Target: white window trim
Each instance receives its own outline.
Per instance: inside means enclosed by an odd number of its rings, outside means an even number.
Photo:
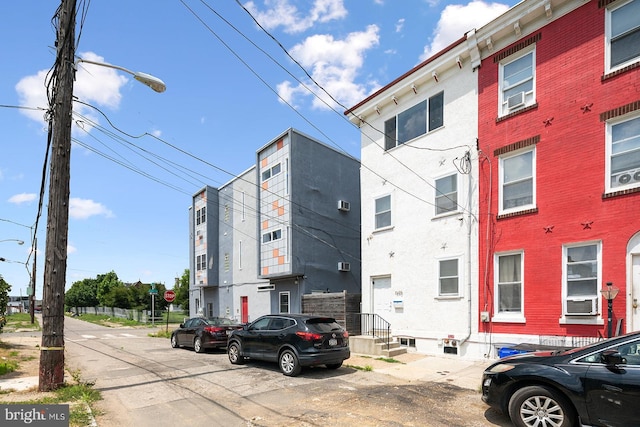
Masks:
[[[537,205],[536,192],[537,194],[537,188],[536,181],[537,183],[536,160],[536,148],[535,145],[524,149],[512,152],[499,157],[499,215],[500,215],[535,209]],[[504,185],[504,168],[503,164],[504,160],[512,158],[526,153],[530,151],[533,153],[532,156],[532,204],[505,209],[503,207],[503,201],[504,193],[503,189]]]
[[[634,111],[634,113],[612,119],[606,122],[606,133],[605,177],[605,193],[613,193],[629,189],[640,187],[640,181],[631,181],[625,185],[622,185],[615,188],[611,186],[611,167],[612,145],[612,130],[613,126],[631,120],[640,118],[640,113]],[[640,167],[636,170],[640,172]]]
[[[536,46],[534,44],[526,48],[525,48],[502,60],[499,65],[499,75],[498,82],[499,86],[498,91],[498,116],[502,117],[527,107],[536,103],[536,71],[537,67],[536,58]],[[503,83],[504,75],[504,66],[531,53],[532,55],[532,63],[533,67],[532,72],[532,93],[531,100],[526,101],[526,93],[525,96],[525,101],[523,105],[517,108],[510,110],[505,110],[503,105],[506,100],[504,98],[504,87]]]
[[[382,194],[373,198],[373,209],[374,213],[373,220],[373,230],[376,231],[388,230],[393,228],[393,223],[394,199],[390,193],[386,194]],[[378,213],[376,210],[376,201],[383,198],[388,196],[390,199],[389,205],[390,203],[389,211],[391,214],[391,220],[389,225],[378,228],[376,224],[376,220]]]
[[[604,309],[603,304],[603,299],[599,291],[602,287],[602,241],[597,240],[593,241],[586,241],[562,245],[562,299],[561,316],[559,320],[559,324],[582,324],[599,325],[604,324],[603,313]],[[599,307],[599,312],[595,315],[569,315],[565,314],[565,302],[567,299],[567,269],[566,265],[567,249],[574,247],[588,246],[589,245],[597,245],[597,261],[598,265],[597,280],[597,295]]]
[[[438,280],[437,291],[437,299],[457,299],[463,297],[463,288],[462,284],[464,283],[463,258],[464,257],[460,254],[456,255],[448,256],[444,257],[440,257],[436,259],[437,264],[436,269],[438,273],[437,280]],[[441,293],[441,286],[440,281],[441,277],[440,272],[440,261],[448,261],[450,260],[458,260],[458,292],[454,294],[445,294]]]
[[[616,71],[636,62],[640,61],[640,57],[635,57],[629,60],[614,67],[610,67],[611,61],[611,32],[612,28],[611,21],[612,12],[617,9],[629,3],[634,0],[627,0],[629,1],[620,2],[614,6],[608,7],[605,10],[605,75]]]
[[[461,177],[459,173],[455,172],[451,172],[435,177],[433,182],[434,194],[434,218],[440,218],[445,216],[457,214],[461,213],[460,195],[460,185]],[[454,210],[437,214],[437,205],[436,200],[439,194],[437,187],[437,181],[441,179],[449,177],[455,175],[456,177],[456,190],[457,200],[456,205]]]
[[[290,294],[289,290],[284,292],[279,292],[278,297],[278,314],[289,314],[291,311],[291,301]],[[286,312],[282,311],[281,303],[281,299],[282,295],[287,295],[287,303],[288,307]]]
[[[496,253],[493,260],[494,264],[494,314],[492,318],[492,322],[499,323],[526,323],[525,310],[525,255],[524,250],[518,250],[506,252]],[[516,255],[517,254],[521,254],[521,310],[519,313],[505,312],[499,312],[499,291],[498,287],[499,281],[499,264],[498,259],[502,256]]]

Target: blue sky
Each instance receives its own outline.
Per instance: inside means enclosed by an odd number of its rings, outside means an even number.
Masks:
[[[164,80],[167,90],[157,94],[120,70],[79,63],[75,84],[73,144],[71,159],[71,191],[67,272],[67,289],[76,281],[113,271],[125,282],[160,282],[172,289],[174,278],[188,268],[188,210],[192,195],[205,185],[219,187],[255,163],[255,151],[291,126],[359,159],[360,131],[348,122],[342,112],[474,28],[479,28],[514,5],[515,1],[501,3],[410,0],[259,0],[252,1],[214,0],[77,0],[81,7],[76,30],[76,56],[150,74]],[[4,21],[0,29],[0,127],[2,134],[0,161],[0,258],[0,274],[13,287],[11,295],[26,295],[33,259],[32,236],[37,216],[46,149],[46,109],[45,78],[55,59],[55,32],[52,21],[58,2],[24,1],[3,2],[0,11]],[[37,235],[36,297],[41,299],[46,235],[48,180]],[[20,245],[4,239],[21,239],[26,244]],[[333,97],[329,98],[316,83]]]

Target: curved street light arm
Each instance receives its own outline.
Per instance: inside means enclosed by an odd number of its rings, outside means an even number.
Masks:
[[[96,65],[114,69],[122,71],[131,75],[137,80],[142,83],[148,86],[158,93],[162,93],[166,90],[166,86],[164,82],[160,79],[156,77],[146,73],[139,72],[135,72],[120,66],[88,60],[79,57],[76,61],[76,65],[79,63],[84,63]]]

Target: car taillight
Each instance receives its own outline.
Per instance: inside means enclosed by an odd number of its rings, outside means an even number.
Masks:
[[[204,326],[204,331],[214,334],[223,331],[223,328],[210,326],[206,326],[205,328]]]
[[[345,330],[343,333],[343,338],[345,338],[345,339],[349,337],[349,335],[348,331]]]
[[[322,335],[316,333],[299,331],[295,333],[297,334],[296,335],[302,338],[303,340],[307,341],[311,341],[322,340]]]

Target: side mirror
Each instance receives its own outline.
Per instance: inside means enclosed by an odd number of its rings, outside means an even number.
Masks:
[[[184,328],[184,323],[182,323],[178,326],[181,328]]]
[[[609,366],[622,364],[626,363],[626,361],[617,350],[611,349],[604,351],[601,355],[601,361],[605,364]]]

